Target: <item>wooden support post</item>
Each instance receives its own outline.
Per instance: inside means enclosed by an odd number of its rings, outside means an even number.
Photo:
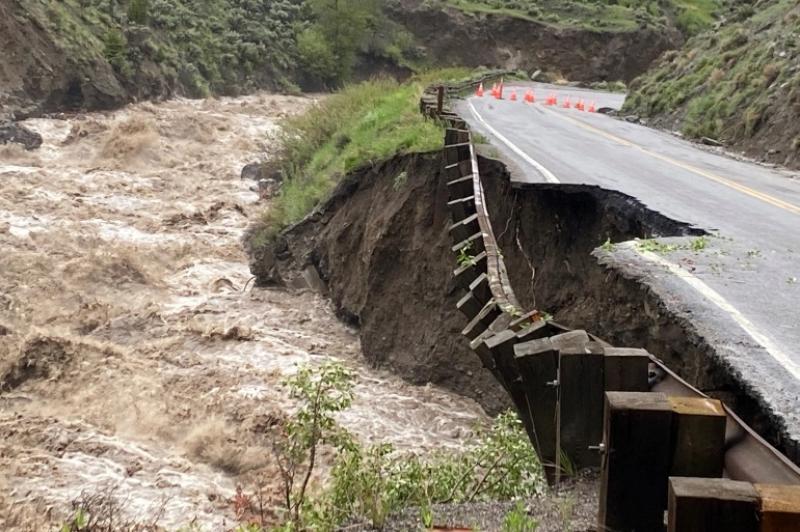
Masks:
[[[720,479],[670,477],[669,481],[668,520],[668,532],[759,532],[758,515],[758,495],[751,483]]]
[[[534,429],[529,407],[523,388],[521,376],[515,360],[515,346],[518,341],[515,331],[506,329],[487,339],[485,343],[492,355],[496,368],[502,376],[509,394],[530,439],[534,439]]]
[[[499,317],[502,312],[494,300],[490,300],[467,325],[462,331],[462,334],[471,340],[479,337]]]
[[[653,532],[663,530],[664,511],[667,501],[667,481],[669,468],[671,431],[673,414],[671,406],[665,395],[658,393],[624,392],[606,392],[604,439],[606,447],[601,483],[599,519],[599,530]]]
[[[445,92],[444,86],[437,86],[437,97],[436,110],[437,114],[441,115],[443,111],[444,96]]]
[[[459,242],[465,240],[471,235],[480,232],[480,227],[477,213],[469,216],[451,225],[448,229],[454,242]]]
[[[482,273],[471,283],[469,289],[477,300],[485,305],[492,299],[492,293],[490,288],[488,275],[486,273]]]
[[[608,347],[604,349],[605,359],[605,366],[604,370],[606,391],[636,391],[645,392],[649,391],[648,378],[648,367],[650,360],[648,353],[644,349],[621,348],[612,348]]]
[[[603,350],[595,348],[589,349],[589,346],[600,347],[592,342],[580,347],[567,347],[559,350],[560,424],[560,442],[564,453],[577,468],[600,466],[600,454],[595,450],[591,450],[589,446],[596,446],[602,441],[604,406],[604,361]]]
[[[447,204],[451,214],[451,218],[454,223],[464,219],[476,213],[475,200],[474,194],[469,196],[450,201]]]
[[[487,272],[487,256],[485,252],[482,252],[475,256],[474,256],[472,260],[460,265],[453,273],[456,284],[465,290],[469,290],[470,284],[482,274]]]
[[[556,415],[558,372],[558,353],[549,337],[517,344],[514,349],[515,359],[522,378],[523,388],[530,411],[534,432],[533,442],[548,478],[551,482],[555,478],[556,452]]]
[[[445,132],[444,144],[447,145],[463,143],[470,142],[470,134],[469,130],[463,129],[448,128]]]
[[[468,142],[461,143],[444,146],[445,165],[457,164],[463,161],[471,161],[471,144]]]
[[[472,235],[468,238],[456,244],[451,248],[454,254],[458,255],[463,249],[468,254],[474,257],[482,252],[486,251],[482,232],[479,232]]]
[[[800,485],[770,485],[756,484],[755,489],[760,498],[761,527],[758,532],[795,532],[800,531]]]
[[[674,448],[671,461],[670,475],[678,477],[700,477],[713,478],[722,476],[724,461],[724,445],[726,421],[726,414],[720,401],[701,397],[670,397],[669,402],[674,413],[673,428],[673,444]]]
[[[468,291],[456,304],[458,310],[464,314],[470,322],[479,314],[485,305],[476,299],[472,293]]]

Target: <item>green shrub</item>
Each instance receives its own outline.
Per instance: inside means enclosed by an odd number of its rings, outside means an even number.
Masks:
[[[107,60],[118,73],[123,72],[127,67],[127,43],[124,36],[120,30],[116,29],[109,29],[104,38],[104,54]]]
[[[337,363],[330,362],[317,367],[306,365],[285,382],[291,395],[299,401],[298,410],[279,428],[270,433],[284,486],[285,498],[281,525],[272,531],[296,532],[302,530],[333,531],[346,522],[364,523],[381,530],[390,515],[411,506],[418,506],[424,519],[430,519],[431,504],[482,500],[504,500],[530,497],[541,492],[545,484],[537,458],[519,419],[511,412],[500,415],[488,430],[479,432],[475,443],[462,451],[438,452],[426,457],[400,453],[387,443],[363,447],[336,423],[333,415],[349,407],[353,398],[353,374]],[[323,445],[333,448],[337,454],[327,485],[320,491],[312,494],[307,486],[317,464],[316,458]],[[516,527],[508,530],[526,532],[534,529]],[[520,519],[509,518],[511,523],[531,523]],[[261,532],[258,526],[241,529]]]
[[[146,25],[148,21],[148,0],[131,0],[128,9],[128,20],[135,24]]]
[[[317,81],[327,85],[335,84],[338,80],[340,74],[336,56],[334,55],[325,38],[316,28],[309,28],[299,34],[297,42],[299,57],[305,73]]]

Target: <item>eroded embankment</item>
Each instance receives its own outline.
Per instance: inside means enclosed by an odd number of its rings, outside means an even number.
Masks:
[[[439,154],[401,156],[350,175],[315,214],[282,234],[274,248],[278,260],[266,259],[262,248],[250,265],[263,281],[269,278],[272,265],[286,280],[319,274],[343,318],[358,325],[365,354],[376,365],[390,368],[413,382],[434,382],[477,399],[491,412],[508,401],[490,374],[477,361],[460,333],[467,320],[454,309],[461,294],[452,280],[453,259],[447,227],[451,223],[443,209],[447,199]],[[756,392],[743,385],[686,316],[678,315],[641,278],[599,261],[596,251],[607,239],[616,242],[645,238],[702,234],[701,230],[663,216],[624,194],[591,186],[571,185],[512,185],[506,167],[500,162],[481,158],[480,169],[490,218],[513,286],[523,308],[537,308],[552,312],[557,321],[569,327],[587,328],[615,345],[646,348],[700,390],[729,404],[743,419],[780,449],[780,425],[761,404]]]
[[[363,352],[375,365],[390,368],[412,382],[438,384],[478,400],[488,412],[496,412],[509,404],[504,392],[491,374],[481,366],[461,332],[465,324],[464,317],[454,310],[461,295],[451,275],[455,264],[447,231],[450,221],[446,210],[447,194],[439,152],[396,157],[370,168],[364,168],[350,175],[339,185],[331,198],[308,218],[284,232],[272,248],[251,250],[251,268],[262,282],[270,278],[271,254],[274,250],[281,276],[287,281],[313,263],[342,317],[359,326]]]
[[[736,373],[703,337],[688,317],[678,315],[637,275],[611,265],[598,256],[603,243],[662,237],[702,234],[700,230],[651,210],[635,199],[622,193],[586,185],[512,184],[506,166],[496,161],[481,158],[480,169],[488,210],[513,288],[523,308],[539,308],[553,313],[556,321],[572,328],[585,328],[617,346],[641,347],[663,360],[666,365],[703,392],[728,404],[752,427],[782,451],[780,424],[760,402],[757,392],[737,379]]]

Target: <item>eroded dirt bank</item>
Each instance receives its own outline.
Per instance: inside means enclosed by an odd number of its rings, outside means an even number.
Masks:
[[[365,356],[376,366],[389,368],[415,383],[431,382],[477,400],[491,413],[509,406],[507,397],[490,373],[483,368],[461,333],[467,320],[454,309],[461,294],[452,279],[452,272],[456,265],[447,228],[451,222],[446,209],[447,191],[441,171],[441,154],[430,153],[398,157],[355,172],[340,184],[330,200],[310,217],[282,234],[273,248],[252,250],[251,270],[263,281],[270,279],[274,253],[281,276],[290,281],[311,264],[318,272],[343,318],[358,325]]]
[[[417,387],[363,365],[358,335],[339,321],[326,301],[308,291],[253,289],[240,239],[247,225],[265,208],[238,174],[242,166],[259,156],[278,116],[307,107],[308,99],[258,95],[244,98],[134,105],[113,113],[29,120],[23,124],[44,136],[42,149],[30,153],[15,145],[0,147],[0,494],[0,530],[43,530],[63,519],[77,496],[114,490],[127,515],[146,522],[163,508],[159,523],[173,530],[195,521],[204,531],[233,529],[237,518],[231,500],[238,485],[250,493],[261,483],[269,497],[278,481],[264,437],[265,428],[279,421],[292,406],[278,382],[299,363],[338,358],[358,371],[356,404],[339,420],[364,440],[391,442],[410,452],[465,444],[475,424],[485,423],[485,415],[475,402],[430,386]],[[383,323],[397,353],[415,344],[396,335],[390,323]],[[402,266],[407,253],[385,249]],[[369,276],[369,288],[379,285],[381,274]]]

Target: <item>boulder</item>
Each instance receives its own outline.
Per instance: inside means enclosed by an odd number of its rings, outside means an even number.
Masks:
[[[26,150],[33,150],[39,148],[43,141],[41,135],[20,125],[12,123],[0,124],[0,144],[17,143],[23,145]]]

